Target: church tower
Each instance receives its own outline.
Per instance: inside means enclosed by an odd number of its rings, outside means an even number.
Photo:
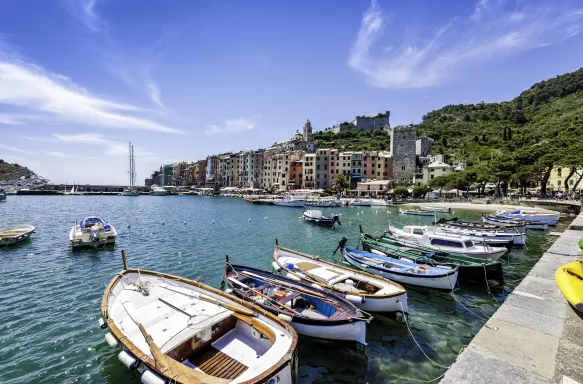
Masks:
[[[303,140],[306,142],[312,142],[312,127],[310,122],[308,118],[303,128]]]

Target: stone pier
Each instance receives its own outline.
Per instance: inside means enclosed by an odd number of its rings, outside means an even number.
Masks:
[[[458,383],[546,383],[583,384],[583,316],[579,315],[568,303],[556,285],[554,275],[557,267],[583,257],[583,252],[578,246],[578,241],[583,235],[583,214],[579,214],[569,227],[554,243],[479,332],[446,373],[441,384]]]

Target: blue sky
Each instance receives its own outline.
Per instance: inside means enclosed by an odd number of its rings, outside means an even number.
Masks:
[[[134,143],[139,183],[161,164],[178,160],[193,161],[214,153],[263,147],[288,139],[309,117],[316,131],[362,114],[391,110],[392,125],[418,122],[425,113],[448,104],[485,102],[508,100],[538,81],[580,68],[583,59],[583,38],[579,32],[583,21],[583,4],[576,1],[467,0],[406,2],[393,0],[291,1],[243,1],[65,0],[59,1],[9,0],[2,2],[0,14],[0,158],[25,165],[54,182],[127,183],[127,141]]]

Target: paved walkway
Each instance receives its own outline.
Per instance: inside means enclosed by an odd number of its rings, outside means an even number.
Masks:
[[[556,285],[554,277],[555,270],[561,265],[583,257],[583,253],[576,242],[583,236],[583,214],[580,214],[542,257],[475,337],[441,380],[441,384],[458,383],[548,383],[583,384],[583,317],[570,307]]]

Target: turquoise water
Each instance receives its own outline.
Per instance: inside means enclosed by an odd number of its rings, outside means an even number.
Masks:
[[[27,223],[35,225],[37,232],[29,242],[0,249],[1,286],[0,295],[0,383],[45,382],[139,383],[139,378],[118,362],[116,354],[104,341],[105,332],[98,327],[100,301],[106,285],[122,267],[120,252],[126,249],[129,266],[170,273],[193,279],[199,277],[205,283],[218,287],[221,281],[226,253],[232,262],[270,269],[276,237],[280,245],[336,261],[331,255],[341,237],[348,237],[350,246],[356,245],[359,224],[369,233],[381,233],[389,219],[401,223],[430,223],[432,217],[398,216],[396,208],[378,207],[353,207],[324,209],[341,214],[342,225],[335,230],[314,226],[300,219],[302,209],[245,204],[241,199],[191,196],[139,197],[109,196],[9,196],[7,202],[0,204],[0,226]],[[489,295],[485,289],[463,286],[455,292],[455,298],[448,293],[408,288],[411,329],[415,337],[430,358],[444,366],[449,366],[463,346],[468,344],[487,319],[551,244],[544,232],[530,231],[526,249],[513,250],[505,269],[506,285]],[[415,344],[406,327],[388,316],[376,315],[367,332],[367,348],[364,354],[343,344],[300,337],[299,345],[300,383],[342,382],[347,383],[414,382],[408,379],[429,380],[442,375],[445,369],[432,366]],[[67,234],[76,221],[94,214],[108,217],[119,233],[116,246],[97,250],[71,251]],[[472,212],[455,212],[457,217],[477,220],[480,215]]]

